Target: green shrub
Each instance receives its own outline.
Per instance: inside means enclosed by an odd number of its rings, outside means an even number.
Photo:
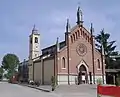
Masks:
[[[102,96],[98,94],[97,97],[102,97]]]
[[[57,84],[56,83],[56,78],[57,77],[53,76],[51,78],[51,83],[52,91],[54,91]]]
[[[102,79],[100,78],[97,79],[97,84],[100,85],[102,85]]]
[[[116,80],[116,86],[120,86],[120,77],[117,77]]]

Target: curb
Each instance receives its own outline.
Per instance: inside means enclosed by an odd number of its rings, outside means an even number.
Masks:
[[[40,90],[46,92],[51,92],[51,91],[47,89],[39,88],[34,86],[22,84],[18,84],[18,85],[25,86],[35,89]]]

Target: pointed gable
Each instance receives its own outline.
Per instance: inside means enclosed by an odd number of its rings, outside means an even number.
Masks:
[[[88,42],[91,43],[91,35],[89,31],[84,27],[80,27],[77,25],[75,26],[71,29],[70,37],[70,39],[71,37],[70,42],[73,43],[81,38],[82,38]]]

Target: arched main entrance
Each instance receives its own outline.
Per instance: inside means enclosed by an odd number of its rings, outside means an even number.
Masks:
[[[79,70],[78,73],[78,86],[80,84],[84,84],[88,83],[88,78],[87,71],[86,67],[82,64],[78,69]]]

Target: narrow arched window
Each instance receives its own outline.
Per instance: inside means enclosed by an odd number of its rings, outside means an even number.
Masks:
[[[100,61],[101,60],[97,59],[98,69],[100,69]]]
[[[66,67],[65,64],[66,66],[65,62],[65,58],[63,56],[62,61],[62,68],[66,68]]]
[[[73,34],[73,39],[75,42],[75,34]]]
[[[87,40],[89,43],[89,36],[87,36]]]
[[[35,37],[35,43],[38,43],[38,39],[39,38]]]
[[[73,43],[73,37],[71,35],[71,43]]]
[[[85,37],[85,34],[83,30],[83,37]]]
[[[85,36],[84,36],[87,41],[87,34],[85,32]]]
[[[80,29],[81,35],[82,37],[83,34],[82,29]]]
[[[80,37],[80,31],[78,30],[77,29],[78,37]]]
[[[37,54],[35,54],[35,57],[37,57]]]
[[[75,34],[77,40],[78,38],[77,32],[76,31]]]

